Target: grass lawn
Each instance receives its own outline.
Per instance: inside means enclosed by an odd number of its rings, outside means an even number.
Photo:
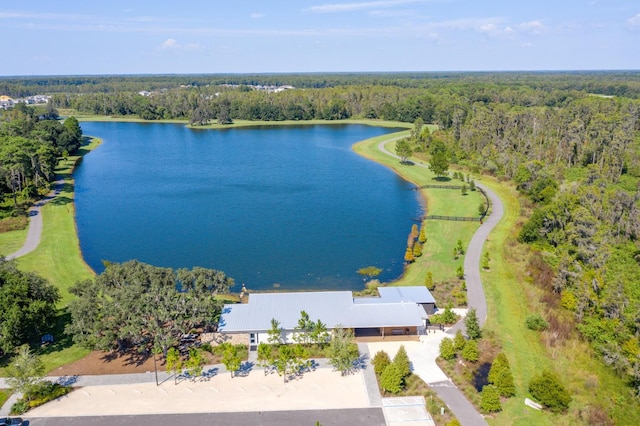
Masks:
[[[423,248],[424,255],[420,257],[409,267],[405,271],[403,277],[392,284],[409,286],[418,285],[424,285],[424,281],[427,271],[431,271],[435,282],[449,280],[455,278],[457,268],[463,264],[463,258],[454,259],[452,252],[458,240],[462,241],[463,247],[467,247],[471,238],[479,226],[479,222],[462,222],[439,220],[425,220],[424,224],[427,237],[427,242]],[[380,151],[377,146],[382,142],[389,141],[384,145],[389,152],[395,152],[395,140],[410,133],[405,131],[391,135],[385,135],[366,140],[354,145],[355,152],[365,157],[389,167],[401,176],[419,186],[428,184],[449,185],[461,185],[461,180],[441,181],[430,171],[426,168],[415,165],[408,165],[402,164],[396,159]],[[484,198],[479,191],[469,191],[467,195],[462,195],[460,190],[425,188],[420,191],[426,202],[427,214],[472,217],[478,217],[478,206]],[[425,164],[420,161],[415,162],[419,164]]]
[[[0,389],[0,407],[4,404],[11,394],[10,390]]]
[[[16,251],[21,248],[25,241],[28,230],[26,227],[25,229],[6,232],[0,233],[0,256],[6,256]]]

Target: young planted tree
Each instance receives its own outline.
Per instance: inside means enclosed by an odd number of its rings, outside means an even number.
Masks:
[[[395,394],[399,393],[403,388],[403,382],[404,378],[402,368],[398,365],[392,362],[384,370],[380,377],[379,383],[382,390]]]
[[[270,344],[279,344],[283,343],[282,338],[282,332],[279,321],[272,317],[271,322],[271,327],[268,331],[268,335],[267,339]]]
[[[474,181],[473,180],[469,180],[469,187],[471,191],[476,191],[476,186]]]
[[[464,254],[465,252],[462,241],[460,239],[457,241],[456,248],[456,249],[460,255]]]
[[[310,336],[312,342],[321,346],[324,347],[330,339],[330,335],[326,326],[319,318],[314,324],[312,321],[311,326]]]
[[[479,350],[477,340],[467,340],[461,353],[462,358],[468,361],[473,362],[477,362],[479,358]]]
[[[456,352],[459,352],[465,347],[466,341],[461,331],[462,330],[458,330],[455,335],[453,341],[454,348]]]
[[[477,316],[476,309],[474,308],[470,308],[465,318],[465,323],[467,335],[469,339],[474,340],[481,338],[481,331]]]
[[[407,353],[404,345],[401,345],[393,359],[393,363],[395,363],[399,368],[403,379],[407,377],[411,374],[411,364]]]
[[[309,315],[304,310],[300,312],[301,316],[296,327],[295,326],[295,331],[293,336],[293,340],[298,343],[303,344],[308,344],[310,341],[310,330],[312,327],[313,322],[310,319]]]
[[[242,360],[239,354],[238,348],[237,346],[227,342],[220,345],[223,352],[222,362],[226,370],[230,372],[232,378],[234,378],[236,373],[241,367]]]
[[[204,364],[204,360],[201,351],[197,348],[189,348],[189,356],[185,363],[185,366],[190,377],[192,381],[195,381],[198,376],[201,376]]]
[[[498,388],[500,395],[507,398],[515,395],[515,388],[513,375],[510,369],[509,363],[504,353],[500,352],[496,357],[493,362],[488,375],[488,381],[493,384]]]
[[[269,368],[274,365],[275,360],[272,349],[271,345],[261,342],[258,346],[257,351],[257,355],[258,365],[264,368],[264,374],[266,375]]]
[[[372,364],[376,375],[379,376],[383,373],[385,369],[391,362],[389,355],[384,351],[378,351],[372,360]]]
[[[439,349],[440,357],[445,360],[453,360],[456,356],[456,352],[452,338],[444,338],[439,345]]]
[[[414,258],[422,256],[422,245],[418,242],[416,242],[413,247],[413,252]]]
[[[22,393],[27,402],[31,400],[32,393],[42,381],[44,376],[44,365],[38,356],[31,352],[28,344],[20,346],[17,356],[13,357],[5,370],[7,385],[15,392]]]
[[[427,240],[426,233],[424,225],[423,225],[420,230],[419,236],[418,239],[421,244],[427,243],[426,242]]]
[[[466,184],[463,184],[461,187],[461,195],[466,196],[468,193],[468,188]]]
[[[564,387],[557,376],[548,370],[544,370],[538,375],[532,377],[529,383],[529,391],[536,400],[554,412],[561,412],[566,410],[573,399]]]
[[[481,398],[480,407],[483,412],[487,413],[491,413],[501,411],[502,409],[500,398],[500,394],[497,387],[493,385],[485,385],[482,390],[481,394]]]
[[[396,144],[395,151],[397,156],[401,158],[401,163],[407,163],[409,158],[413,155],[413,151],[409,142],[406,138],[399,140]]]
[[[464,269],[462,265],[460,265],[456,270],[456,275],[458,278],[459,279],[464,279]]]
[[[166,370],[169,374],[173,373],[174,377],[174,384],[177,384],[177,380],[178,372],[182,370],[182,362],[180,354],[178,350],[174,346],[167,351],[167,354],[165,360],[165,364]]]
[[[435,288],[434,280],[433,279],[433,275],[431,271],[428,271],[426,274],[424,283],[427,289],[432,290]]]
[[[415,261],[415,256],[414,256],[412,247],[407,247],[406,251],[405,252],[404,259],[406,263],[411,263]]]
[[[490,256],[488,251],[485,251],[485,252],[481,261],[481,267],[485,270],[489,270],[490,268]]]
[[[329,363],[344,376],[352,371],[355,363],[358,359],[359,355],[357,347],[354,343],[354,335],[352,329],[345,329],[339,325],[334,328],[332,337],[329,348]]]
[[[444,313],[442,315],[442,319],[444,324],[452,324],[456,322],[457,320],[457,315],[452,311],[453,306],[451,302],[449,302],[445,307]]]

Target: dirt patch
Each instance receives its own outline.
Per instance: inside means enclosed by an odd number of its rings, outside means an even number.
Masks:
[[[79,360],[61,367],[50,372],[50,375],[93,375],[116,374],[143,373],[150,371],[154,371],[154,364],[153,357],[136,353],[118,353],[112,352],[94,351],[85,357]],[[157,366],[158,370],[164,370],[164,361],[159,356],[157,359]]]

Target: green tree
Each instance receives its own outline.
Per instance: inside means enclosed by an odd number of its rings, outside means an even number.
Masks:
[[[270,344],[282,344],[282,330],[280,326],[280,322],[273,318],[271,320],[271,327],[268,331],[268,335],[267,339]]]
[[[407,377],[411,374],[411,364],[407,353],[404,345],[400,345],[399,349],[393,359],[393,363],[395,363],[399,368],[402,375],[403,379]]]
[[[433,279],[433,275],[431,271],[427,271],[424,283],[427,288],[427,289],[432,290],[435,288],[434,280]]]
[[[13,350],[16,346],[40,337],[43,332],[49,329],[54,320],[56,313],[56,304],[60,298],[57,288],[53,286],[46,280],[33,273],[26,273],[18,270],[15,261],[6,261],[0,257],[0,307],[0,349],[6,352]]]
[[[401,163],[406,163],[413,153],[411,146],[408,140],[405,138],[399,140],[396,144],[395,151],[397,156],[401,158]]]
[[[421,244],[425,244],[427,240],[426,233],[424,225],[420,228],[419,239],[419,241]]]
[[[461,195],[466,196],[468,193],[468,188],[466,184],[463,184],[461,187]]]
[[[341,325],[337,325],[333,330],[333,333],[329,348],[329,352],[328,356],[330,364],[344,376],[352,371],[355,363],[358,359],[359,355],[357,347],[354,343],[354,335],[352,329],[344,329]]]
[[[310,338],[313,343],[320,345],[324,347],[329,340],[330,339],[330,335],[326,326],[319,318],[315,323],[313,321],[311,324]]]
[[[481,263],[481,267],[485,270],[489,270],[490,268],[490,256],[488,251],[485,251]]]
[[[535,399],[553,412],[561,412],[566,410],[572,400],[571,396],[562,384],[557,376],[548,370],[543,370],[541,373],[532,377],[529,383],[529,391],[533,397]]]
[[[300,312],[301,316],[295,328],[295,331],[293,336],[293,340],[298,343],[305,344],[309,343],[310,339],[310,331],[313,324],[308,314],[304,310]]]
[[[456,322],[457,320],[457,316],[453,310],[452,311],[453,306],[451,302],[448,302],[442,315],[442,319],[444,324],[452,324]]]
[[[469,339],[475,340],[481,338],[481,331],[475,308],[469,309],[465,318],[465,322],[466,332]]]
[[[454,348],[456,352],[460,351],[465,347],[466,341],[461,331],[462,330],[458,330],[455,335],[453,341]]]
[[[272,349],[271,345],[262,342],[258,345],[257,352],[258,365],[265,368],[265,376],[269,367],[273,366],[275,360]]]
[[[5,371],[7,377],[6,381],[10,388],[15,392],[23,393],[27,401],[31,401],[31,392],[42,382],[44,374],[44,365],[38,356],[32,353],[28,345],[26,344],[19,347],[18,353],[10,362]]]
[[[451,360],[455,358],[456,352],[453,340],[450,338],[444,338],[439,345],[439,349],[440,357],[445,360]]]
[[[238,348],[237,346],[227,342],[225,342],[220,345],[220,349],[223,355],[222,358],[222,362],[226,370],[230,372],[232,378],[234,377],[236,372],[241,369],[242,360],[239,354]]]
[[[178,371],[182,371],[183,363],[179,351],[175,347],[171,347],[173,348],[168,349],[165,359],[165,365],[167,373],[171,374],[173,371],[174,379],[174,384],[177,384]]]
[[[383,373],[385,369],[391,362],[389,355],[384,351],[378,351],[372,360],[372,364],[376,375],[379,376]]]
[[[414,262],[415,260],[415,256],[414,256],[412,247],[407,247],[405,253],[404,258],[405,262],[410,263]]]
[[[459,254],[464,254],[465,252],[462,241],[459,239],[457,242],[456,246],[456,250],[457,250]]]
[[[448,171],[449,165],[449,161],[446,147],[443,142],[439,141],[434,141],[432,145],[430,153],[431,157],[429,168],[436,176],[441,177],[446,176]]]
[[[471,191],[476,191],[476,185],[474,181],[473,180],[469,180],[469,187]]]
[[[197,377],[201,375],[203,370],[204,360],[201,351],[197,348],[190,348],[188,358],[184,364],[191,379],[195,381]],[[224,357],[223,362],[224,364]]]
[[[414,258],[422,256],[422,245],[418,242],[416,242],[413,247],[413,252]]]
[[[456,270],[456,276],[460,279],[464,279],[464,269],[462,265],[459,265],[457,269]]]
[[[493,385],[485,385],[482,390],[481,394],[481,398],[480,407],[482,411],[486,413],[490,413],[497,412],[502,410],[500,399],[500,394],[497,387]]]
[[[467,340],[461,353],[462,358],[468,361],[473,362],[477,362],[479,359],[479,350],[477,340]]]
[[[392,362],[384,370],[380,377],[379,383],[382,390],[395,394],[399,393],[403,388],[403,377],[402,367]]]

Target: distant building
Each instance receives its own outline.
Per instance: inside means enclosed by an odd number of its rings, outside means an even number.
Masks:
[[[420,335],[424,334],[430,314],[436,310],[435,300],[426,287],[379,287],[379,297],[354,298],[351,291],[296,292],[278,293],[251,293],[247,304],[224,304],[218,327],[218,331],[224,334],[248,335],[250,344],[255,345],[268,341],[268,332],[271,328],[271,320],[275,319],[280,323],[282,339],[287,343],[291,343],[302,311],[306,312],[312,321],[322,320],[329,331],[339,325],[353,330],[356,336]]]

